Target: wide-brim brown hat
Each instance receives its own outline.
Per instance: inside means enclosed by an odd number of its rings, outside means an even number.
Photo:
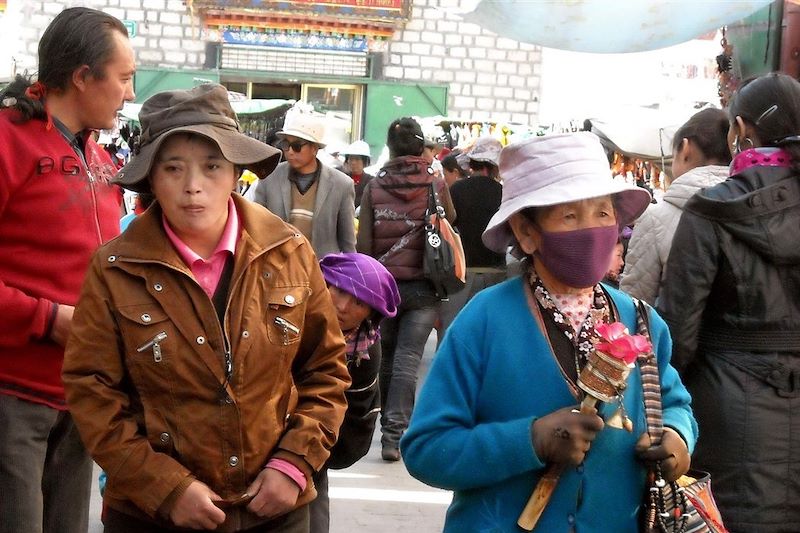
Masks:
[[[281,151],[273,147],[240,132],[237,118],[230,104],[226,88],[217,84],[203,84],[192,89],[168,91],[155,94],[144,103],[139,114],[142,131],[139,144],[133,157],[117,174],[112,182],[137,192],[148,192],[150,188],[148,178],[157,153],[165,140],[175,133],[192,133],[204,136],[216,144],[225,159],[232,163],[246,168],[260,177],[268,176],[280,162]]]

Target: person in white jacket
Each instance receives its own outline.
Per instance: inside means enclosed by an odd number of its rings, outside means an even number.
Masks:
[[[635,224],[625,260],[625,266],[620,283],[620,288],[635,297],[655,305],[665,278],[665,268],[675,232],[686,202],[699,190],[724,181],[728,176],[728,166],[731,160],[730,150],[727,144],[728,118],[724,111],[717,109],[704,109],[694,115],[676,131],[673,141],[672,182],[666,181],[667,189],[661,202],[650,206]]]

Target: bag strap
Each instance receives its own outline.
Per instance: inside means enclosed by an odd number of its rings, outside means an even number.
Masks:
[[[644,516],[644,531],[653,533],[684,532],[689,518],[687,497],[675,481],[668,483],[662,477],[660,461],[648,473],[647,507]],[[647,429],[653,447],[661,444],[664,430],[663,425],[660,375],[655,354],[652,349],[649,354],[638,359],[641,374]],[[637,325],[638,333],[651,340],[649,324],[649,306],[643,301],[633,298],[637,313]],[[665,491],[668,486],[675,508],[674,512],[678,512],[670,526],[667,521],[670,513],[666,512]]]
[[[664,431],[663,424],[660,376],[654,353],[652,349],[647,355],[638,359],[641,376],[647,428],[653,446],[660,445]],[[637,312],[637,325],[638,333],[651,340],[649,324],[649,306],[639,299],[633,299]]]
[[[447,218],[445,210],[441,204],[438,194],[435,187],[435,178],[433,179],[429,187],[429,196],[428,215],[435,213],[439,219],[445,219]]]

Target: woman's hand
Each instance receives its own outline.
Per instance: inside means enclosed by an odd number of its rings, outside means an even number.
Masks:
[[[690,463],[690,456],[686,444],[680,435],[671,428],[665,426],[660,446],[651,446],[651,441],[648,433],[642,434],[636,445],[636,451],[639,458],[646,462],[651,463],[661,460],[661,470],[663,478],[670,483],[689,471]]]
[[[301,488],[290,478],[278,470],[271,468],[264,468],[247,490],[248,494],[254,495],[252,501],[248,504],[247,509],[261,517],[268,518],[276,517],[286,513],[295,507]]]
[[[575,408],[567,407],[540,418],[535,421],[531,427],[532,439],[537,456],[543,461],[547,462],[577,465],[583,462],[584,458],[597,434],[604,426],[604,422],[596,413],[590,414],[583,414]]]
[[[223,523],[226,517],[224,512],[212,502],[223,499],[202,482],[194,480],[186,490],[176,501],[169,514],[170,519],[176,526],[194,529],[213,530]]]

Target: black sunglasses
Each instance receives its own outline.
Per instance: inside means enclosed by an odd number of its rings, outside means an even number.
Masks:
[[[305,141],[296,141],[290,142],[283,140],[278,143],[278,148],[284,151],[286,151],[290,149],[295,152],[299,153],[305,145],[310,144],[309,142]]]

